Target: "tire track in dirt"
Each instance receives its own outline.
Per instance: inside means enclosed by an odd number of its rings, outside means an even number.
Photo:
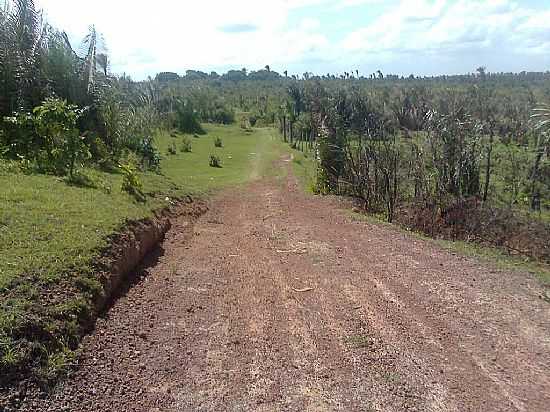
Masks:
[[[212,200],[210,211],[191,228],[183,219],[175,223],[158,255],[153,257],[138,283],[114,305],[105,319],[99,321],[95,332],[85,339],[78,367],[66,383],[46,398],[29,397],[22,411],[344,411],[544,411],[550,402],[549,368],[550,306],[538,298],[541,286],[524,274],[499,271],[484,264],[446,252],[427,242],[388,227],[354,222],[344,213],[338,199],[309,197],[299,191],[289,164],[285,164],[289,172],[286,182],[256,181],[240,191],[230,190]]]

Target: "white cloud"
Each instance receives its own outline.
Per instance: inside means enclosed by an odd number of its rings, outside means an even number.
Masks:
[[[112,60],[112,67],[115,72],[126,72],[140,78],[167,70],[182,73],[185,69],[217,70],[246,67],[255,70],[269,64],[274,70],[309,71],[321,73],[358,67],[368,72],[379,68],[395,72],[444,72],[461,71],[470,64],[464,56],[473,55],[472,59],[492,55],[496,65],[514,68],[524,61],[526,66],[532,63],[535,69],[544,70],[550,55],[550,7],[542,11],[533,9],[512,0],[279,0],[235,0],[231,2],[218,0],[182,1],[158,0],[146,3],[134,0],[96,0],[91,3],[78,0],[34,0],[46,10],[47,19],[59,28],[66,30],[75,43],[84,36],[89,25],[94,24],[105,35]],[[488,65],[492,70],[491,62],[479,62]]]
[[[344,47],[349,50],[371,53],[400,53],[407,52],[438,53],[450,53],[467,50],[475,51],[498,48],[502,51],[536,51],[543,52],[546,48],[541,49],[539,41],[550,38],[550,26],[549,11],[542,14],[536,10],[518,6],[515,2],[507,0],[489,0],[482,2],[462,0],[454,1],[405,0],[371,24],[348,35],[343,42]],[[536,37],[536,44],[531,43]]]
[[[45,9],[47,19],[57,26],[67,31],[73,40],[83,38],[87,27],[93,23],[105,36],[112,59],[113,70],[120,72],[124,71],[134,73],[141,77],[146,73],[152,74],[161,70],[182,71],[189,68],[242,67],[262,67],[266,64],[283,66],[327,46],[329,41],[319,32],[320,24],[317,20],[308,18],[295,28],[289,30],[286,26],[290,10],[322,2],[322,0],[274,0],[267,2],[252,0],[225,1],[205,0],[195,2],[160,0],[144,5],[132,0],[95,0],[91,6],[75,0],[39,0],[37,4]],[[229,35],[223,28],[234,31]],[[247,28],[239,34],[239,27]]]

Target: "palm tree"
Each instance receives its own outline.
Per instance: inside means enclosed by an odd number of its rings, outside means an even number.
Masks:
[[[8,114],[19,109],[29,109],[40,103],[44,97],[44,87],[46,82],[43,73],[43,57],[45,53],[48,34],[48,27],[43,22],[41,14],[36,9],[33,0],[11,0],[4,3],[4,8],[0,14],[0,67],[2,74],[0,81],[0,114]]]
[[[85,37],[82,43],[82,47],[87,49],[86,55],[84,59],[84,71],[83,73],[88,93],[91,93],[93,88],[95,84],[95,74],[97,70],[98,38],[97,32],[95,26],[91,25],[89,29],[89,33]]]

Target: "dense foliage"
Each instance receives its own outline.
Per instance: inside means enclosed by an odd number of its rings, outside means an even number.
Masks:
[[[176,128],[185,133],[203,134],[200,122],[227,124],[235,122],[234,109],[222,98],[216,98],[213,88],[171,81],[180,77],[159,74],[155,80],[136,82],[127,77],[119,77],[109,72],[109,59],[103,37],[92,26],[78,49],[85,52],[78,54],[73,48],[66,34],[53,28],[43,20],[41,12],[37,10],[33,0],[7,0],[0,11],[0,155],[25,162],[28,171],[73,176],[81,166],[98,166],[107,170],[120,171],[119,165],[124,164],[144,170],[159,170],[160,156],[154,142],[155,131],[161,127]]]
[[[550,227],[545,221],[550,210],[550,144],[549,136],[550,112],[547,107],[538,107],[537,101],[547,97],[548,81],[539,83],[535,75],[533,81],[524,83],[521,77],[515,80],[507,75],[489,75],[481,68],[477,74],[460,82],[434,79],[428,84],[410,80],[392,82],[349,80],[345,83],[316,79],[291,85],[279,116],[280,127],[284,138],[297,148],[311,148],[318,166],[315,188],[318,192],[348,195],[360,200],[366,210],[384,214],[388,221],[398,221],[432,235],[447,235],[452,238],[475,239],[506,247],[510,250],[550,261]]]

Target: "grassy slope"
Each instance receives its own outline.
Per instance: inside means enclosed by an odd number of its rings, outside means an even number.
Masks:
[[[158,134],[157,141],[163,155],[161,167],[162,175],[147,173],[140,176],[148,198],[146,203],[138,203],[121,190],[122,175],[105,173],[90,169],[83,172],[94,180],[95,188],[70,186],[62,179],[51,176],[18,174],[11,168],[0,166],[0,240],[0,374],[3,367],[19,367],[21,363],[28,362],[33,343],[38,339],[48,369],[55,374],[69,359],[59,351],[66,351],[76,337],[82,305],[89,305],[91,292],[98,284],[90,284],[91,261],[107,243],[107,237],[123,226],[125,221],[150,216],[154,210],[168,205],[166,198],[189,194],[202,195],[223,187],[240,184],[257,177],[276,174],[271,168],[273,160],[286,149],[271,129],[256,129],[251,133],[246,133],[237,126],[206,125],[207,134],[198,138],[189,137],[192,141],[192,153],[180,152],[183,136],[172,137],[167,133]],[[62,282],[72,285],[78,282],[86,284],[73,299],[60,307],[40,307],[39,293]],[[220,156],[222,168],[209,168],[209,154]],[[167,149],[173,141],[178,149],[177,155],[167,155]],[[224,148],[214,148],[214,140],[217,136],[223,140]]]
[[[46,280],[54,280],[68,268],[75,268],[87,264],[97,248],[102,247],[107,236],[123,224],[126,219],[135,219],[148,216],[153,209],[163,206],[166,196],[180,196],[184,194],[202,194],[225,186],[243,183],[249,179],[252,171],[258,176],[265,173],[265,169],[282,148],[269,129],[257,129],[251,134],[245,134],[238,127],[207,125],[208,134],[199,138],[192,138],[193,153],[181,153],[171,156],[165,155],[170,142],[175,140],[178,150],[181,145],[181,137],[173,138],[166,133],[159,136],[158,142],[164,157],[162,164],[162,176],[150,173],[141,176],[146,194],[157,194],[144,204],[137,203],[120,190],[122,179],[121,175],[86,171],[102,188],[84,188],[67,185],[62,179],[44,175],[0,174],[0,186],[4,188],[0,195],[0,289],[7,287],[20,273],[35,274]],[[222,160],[222,168],[211,168],[208,164],[210,154],[217,154]],[[213,143],[214,137],[221,137],[224,143],[224,148],[215,148]],[[110,194],[104,190],[106,186],[111,188]]]

